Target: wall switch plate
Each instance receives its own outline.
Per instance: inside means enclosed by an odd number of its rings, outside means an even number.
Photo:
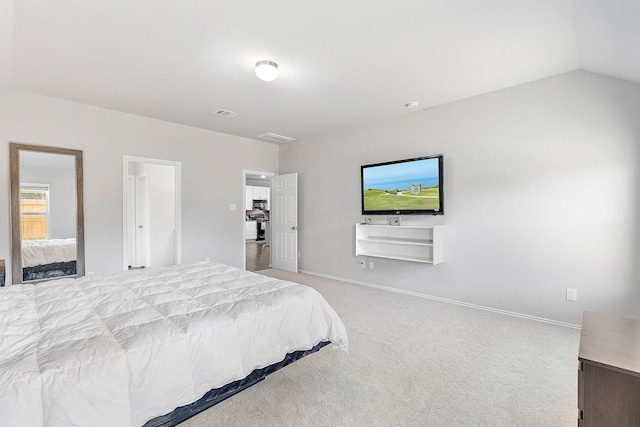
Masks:
[[[205,260],[205,262],[211,262],[211,258],[209,257],[207,257],[203,260]]]
[[[374,262],[372,261],[369,262],[369,267],[370,269],[374,269]]]
[[[235,204],[230,204],[230,211],[235,211],[237,209],[237,205]]]
[[[567,288],[566,291],[566,300],[569,301],[577,301],[577,289],[569,288]]]

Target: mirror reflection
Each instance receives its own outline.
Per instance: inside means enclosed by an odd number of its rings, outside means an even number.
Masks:
[[[75,158],[68,155],[24,151],[20,153],[20,210],[22,250],[23,281],[44,279],[55,277],[73,275],[77,274],[76,261],[75,174]]]
[[[14,283],[45,280],[68,276],[82,275],[84,271],[84,258],[78,240],[81,224],[81,183],[81,151],[12,144],[12,184],[12,212],[14,251]]]

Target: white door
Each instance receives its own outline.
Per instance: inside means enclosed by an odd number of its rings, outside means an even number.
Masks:
[[[148,198],[147,175],[140,175],[135,177],[135,222],[136,226],[135,237],[135,265],[132,267],[140,267],[149,266],[149,219],[148,221],[149,211],[148,206],[149,202]]]
[[[128,236],[127,242],[128,246],[127,259],[127,263],[129,267],[137,267],[136,258],[136,210],[135,187],[135,176],[129,174],[127,184],[127,216],[128,220],[126,224],[128,228],[127,236]]]
[[[271,211],[270,219],[271,235],[272,267],[275,268],[293,272],[298,272],[298,230],[297,173],[293,173],[283,175],[273,176],[271,184]]]

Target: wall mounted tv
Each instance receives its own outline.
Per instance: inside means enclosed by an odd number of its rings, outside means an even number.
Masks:
[[[361,198],[363,215],[391,215],[414,214],[437,215],[444,214],[443,169],[443,155],[436,155],[361,166]]]

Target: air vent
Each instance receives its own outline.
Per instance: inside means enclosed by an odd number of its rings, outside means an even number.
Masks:
[[[238,115],[239,114],[228,110],[222,109],[215,111],[215,114],[221,117],[230,118],[234,117]]]
[[[285,143],[297,140],[294,138],[289,137],[273,133],[266,133],[261,135],[257,137],[262,138],[273,142],[280,143]]]

